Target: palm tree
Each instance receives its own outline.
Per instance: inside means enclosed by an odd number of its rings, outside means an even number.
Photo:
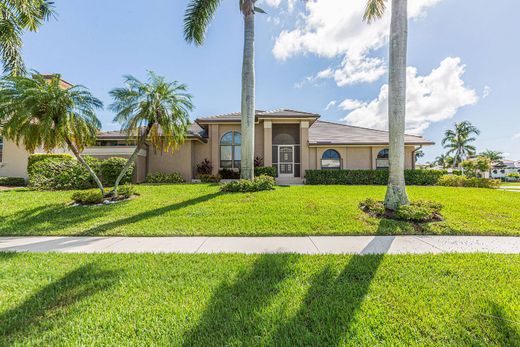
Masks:
[[[475,141],[476,137],[471,137],[472,134],[479,135],[480,133],[479,129],[474,126],[468,121],[464,121],[459,123],[455,123],[455,130],[446,130],[442,143],[444,148],[448,149],[447,154],[452,155],[454,159],[453,164],[453,168],[456,168],[462,161],[476,153],[476,148],[471,143]]]
[[[173,149],[183,142],[187,133],[189,122],[189,113],[193,108],[190,94],[186,93],[187,86],[176,81],[167,83],[164,78],[152,72],[148,72],[148,81],[144,83],[132,76],[124,76],[125,87],[113,89],[110,94],[115,101],[108,107],[117,114],[113,121],[122,124],[122,131],[126,132],[129,137],[137,135],[137,143],[136,148],[119,175],[114,185],[113,194],[117,196],[118,185],[130,167],[135,161],[139,152],[145,145],[148,140],[154,149],[167,150]]]
[[[254,12],[265,13],[263,10],[255,6],[256,0],[239,0],[239,6],[244,18],[244,42],[242,76],[241,107],[241,132],[242,136],[241,155],[241,177],[245,179],[252,179],[254,176],[254,134],[255,112],[255,82],[254,59]],[[186,11],[184,21],[184,34],[185,38],[189,43],[193,42],[197,45],[203,44],[207,28],[214,16],[217,8],[221,1],[219,0],[191,0]]]
[[[0,1],[0,53],[4,72],[16,75],[25,73],[25,68],[21,54],[22,42],[22,35],[25,30],[36,32],[45,20],[47,20],[54,15],[54,5],[52,1],[46,0],[20,0],[16,1]]]
[[[501,164],[504,159],[504,157],[503,153],[499,151],[495,151],[486,149],[485,151],[479,154],[479,156],[485,157],[489,158],[492,163],[494,163]]]
[[[408,21],[407,16],[407,0],[392,0],[391,15],[390,41],[388,114],[389,118],[389,180],[384,203],[386,208],[392,210],[396,210],[399,206],[408,204],[409,202],[406,190],[404,174],[405,157],[404,154],[404,141],[406,106],[406,70]],[[386,0],[368,0],[364,16],[364,20],[370,23],[374,19],[382,17],[384,13],[386,5]]]
[[[8,76],[0,79],[0,124],[2,124],[2,134],[5,138],[15,141],[19,146],[22,142],[27,151],[34,152],[38,147],[48,152],[58,148],[67,147],[76,157],[79,162],[87,169],[100,190],[104,194],[103,185],[93,170],[85,161],[80,154],[86,146],[94,144],[101,124],[96,115],[95,111],[103,107],[102,102],[91,94],[84,86],[74,86],[67,88],[62,88],[60,75],[45,76],[35,72],[31,77],[19,76]]]
[[[441,154],[435,158],[434,164],[437,165],[441,166],[444,168],[449,165],[451,165],[448,163],[452,162],[452,158],[449,156],[445,154]]]

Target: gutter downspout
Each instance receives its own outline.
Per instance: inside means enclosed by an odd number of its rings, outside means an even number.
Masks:
[[[416,158],[415,154],[417,151],[422,149],[424,147],[421,145],[417,148],[413,150],[415,151],[412,151],[412,169],[415,170],[416,166]]]

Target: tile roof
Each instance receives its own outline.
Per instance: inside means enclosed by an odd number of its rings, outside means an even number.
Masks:
[[[386,131],[359,127],[325,121],[317,120],[309,129],[309,144],[313,144],[316,145],[321,144],[325,145],[330,144],[354,145],[371,144],[388,144],[389,133]],[[419,136],[409,135],[405,135],[405,144],[428,145],[433,145],[434,143]]]
[[[98,139],[124,139],[128,137],[126,133],[118,130],[114,131],[106,131],[98,133]],[[205,130],[196,123],[192,123],[189,127],[188,132],[188,137],[193,137],[202,139],[206,137],[206,133]]]
[[[254,115],[258,118],[319,118],[318,114],[300,111],[289,109],[278,109],[274,110],[267,111],[261,110],[256,110]],[[235,113],[230,113],[204,117],[197,118],[195,122],[201,122],[199,123],[210,122],[239,122],[241,119],[241,112],[233,112]]]

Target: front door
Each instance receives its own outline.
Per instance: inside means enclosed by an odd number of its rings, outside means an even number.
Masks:
[[[278,177],[294,177],[294,146],[284,145],[279,145],[279,160]]]

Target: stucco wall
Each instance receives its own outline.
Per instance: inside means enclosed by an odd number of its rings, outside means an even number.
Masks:
[[[190,182],[193,178],[192,173],[192,169],[193,165],[192,160],[192,141],[187,141],[174,151],[164,152],[158,151],[154,152],[154,150],[150,148],[148,155],[148,174],[152,174],[158,172],[167,173],[178,172],[183,176],[186,181]]]
[[[365,169],[372,169],[371,154],[371,147],[346,147],[346,169],[354,170]]]
[[[3,152],[3,158],[0,164],[0,176],[13,177],[22,177],[26,179],[28,178],[27,173],[27,166],[29,154],[26,150],[16,145],[14,142],[8,141],[4,139]]]

